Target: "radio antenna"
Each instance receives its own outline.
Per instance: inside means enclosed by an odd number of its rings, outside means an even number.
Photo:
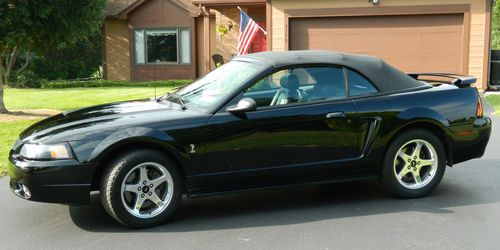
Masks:
[[[154,65],[154,83],[153,81],[154,89],[154,96],[155,100],[157,100],[156,85],[158,80],[157,77],[157,66],[158,62],[159,61],[155,60]],[[156,31],[158,29],[156,20],[155,19],[155,23],[154,27]],[[163,12],[163,1],[161,3],[162,15],[162,17],[164,13]],[[154,47],[154,54],[158,53],[158,51],[156,51],[156,47]]]

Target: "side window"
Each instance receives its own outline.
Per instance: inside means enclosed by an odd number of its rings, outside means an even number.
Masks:
[[[350,96],[358,96],[376,93],[378,92],[376,88],[371,84],[369,80],[362,76],[358,73],[349,69],[348,72],[349,92]]]
[[[260,91],[273,90],[277,88],[278,87],[274,82],[271,77],[266,77],[258,81],[253,85],[249,88],[248,87],[247,92],[256,92]]]
[[[275,96],[282,88],[280,85],[280,78],[287,74],[288,70],[282,70],[267,76],[259,80],[242,92],[242,97],[248,97],[254,99],[259,107],[270,106]]]
[[[343,69],[335,67],[319,67],[315,68],[309,68],[308,71],[315,80],[314,87],[307,92],[307,97],[308,101],[312,101],[328,99],[339,99],[346,98],[346,82],[344,76]]]
[[[342,68],[332,67],[298,67],[278,71],[258,81],[244,91],[241,96],[251,98],[255,100],[259,107],[282,105],[328,99],[340,99],[346,97],[346,83]]]

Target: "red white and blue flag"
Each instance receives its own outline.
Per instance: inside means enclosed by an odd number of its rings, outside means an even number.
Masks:
[[[247,54],[250,47],[253,41],[254,40],[259,29],[262,29],[258,24],[243,11],[240,10],[240,27],[238,40],[237,53],[238,55],[242,55]]]

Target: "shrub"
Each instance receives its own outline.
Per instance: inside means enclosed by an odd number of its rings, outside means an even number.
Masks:
[[[9,86],[16,88],[40,88],[42,81],[43,80],[39,79],[35,73],[29,70],[25,70],[24,72],[16,77],[16,81],[8,82]]]
[[[42,81],[41,86],[43,88],[51,88],[55,89],[64,88],[78,88],[101,87],[175,87],[182,86],[188,84],[192,82],[192,80],[169,80],[147,81],[141,82],[123,81],[105,80],[97,79],[92,80],[62,80],[46,81]]]
[[[38,53],[34,58],[28,67],[38,78],[51,80],[62,79],[73,79],[90,77],[93,73],[97,71],[102,63],[102,49],[101,45],[102,41],[101,33],[99,32],[82,41],[62,47],[49,48],[42,53]]]

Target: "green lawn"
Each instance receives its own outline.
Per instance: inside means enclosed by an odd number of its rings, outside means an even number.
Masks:
[[[8,109],[45,109],[68,110],[94,105],[111,102],[152,97],[154,96],[154,88],[142,87],[132,88],[84,88],[62,89],[17,89],[9,88],[5,89],[5,101]],[[39,120],[39,119],[8,122],[0,122],[0,176],[5,174],[6,170],[8,153],[20,132],[30,125]],[[155,89],[158,96],[172,90],[170,86]]]
[[[6,173],[7,161],[8,154],[11,148],[20,132],[33,123],[40,119],[32,119],[34,120],[29,120],[10,122],[0,122],[0,139],[1,137],[0,146],[0,156],[2,159],[0,162],[0,177]]]
[[[123,100],[128,100],[149,97],[154,97],[154,88],[143,87],[131,88],[82,88],[60,89],[17,89],[9,88],[5,89],[5,101],[8,109],[46,109],[69,110],[97,104],[105,103]],[[157,97],[171,90],[171,87],[156,88]]]
[[[489,105],[491,105],[495,110],[495,114],[498,114],[498,111],[500,111],[500,95],[495,94],[491,94],[491,95],[486,96],[486,99]]]

